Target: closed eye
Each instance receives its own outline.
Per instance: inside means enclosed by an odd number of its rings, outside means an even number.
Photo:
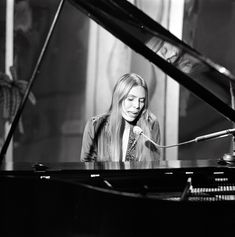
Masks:
[[[135,99],[132,97],[128,97],[127,100],[129,101],[133,101]]]

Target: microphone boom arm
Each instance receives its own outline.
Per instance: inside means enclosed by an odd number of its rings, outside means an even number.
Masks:
[[[178,146],[183,145],[194,142],[198,142],[207,140],[212,139],[224,137],[230,135],[234,135],[235,133],[235,127],[234,129],[230,129],[224,130],[217,132],[201,136],[199,136],[194,139],[183,142],[177,144],[169,145],[160,145],[156,143],[150,138],[144,134],[142,129],[140,127],[136,126],[134,128],[134,133],[138,134],[136,135],[141,135],[145,137],[148,140],[154,145],[159,148],[169,148]]]

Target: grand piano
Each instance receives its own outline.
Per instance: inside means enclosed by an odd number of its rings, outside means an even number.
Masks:
[[[74,162],[59,162],[55,163],[45,162],[17,162],[9,163],[5,161],[6,153],[19,121],[32,86],[40,67],[43,57],[57,20],[63,8],[64,1],[60,1],[55,17],[32,75],[29,81],[28,88],[11,125],[10,130],[1,150],[1,170],[0,174],[1,190],[1,222],[0,235],[5,236],[130,236],[155,236],[159,235],[170,236],[174,235],[187,236],[205,236],[233,234],[235,222],[235,176],[233,151],[220,159],[163,161],[146,163],[138,162],[90,162],[86,163]],[[235,119],[235,112],[233,104],[233,91],[235,80],[234,76],[225,68],[213,62],[177,38],[129,2],[122,0],[69,0],[70,4],[90,17],[131,48],[154,64],[178,82],[187,88],[233,123]],[[169,50],[173,48],[178,53],[174,59],[167,59],[158,53],[160,49],[168,46]],[[234,130],[230,129],[204,137],[198,137],[196,141],[234,134]]]

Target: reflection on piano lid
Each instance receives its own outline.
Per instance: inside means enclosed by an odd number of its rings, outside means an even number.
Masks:
[[[129,2],[124,0],[101,0],[97,1],[91,0],[70,0],[70,2],[98,23],[130,47],[161,69],[179,83],[187,88],[204,101],[209,104],[224,116],[232,121],[235,121],[235,112],[232,103],[231,88],[234,88],[235,82],[235,77],[224,67],[215,63],[198,52],[176,37]]]

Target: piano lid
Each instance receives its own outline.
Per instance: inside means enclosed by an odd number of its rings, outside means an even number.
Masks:
[[[219,112],[229,120],[235,121],[235,112],[233,104],[233,90],[235,83],[235,78],[229,70],[207,58],[179,39],[132,4],[125,0],[69,0],[73,5],[78,8],[119,39],[135,51],[143,56],[179,83],[188,89]],[[171,51],[170,55],[175,55],[169,58],[165,57],[163,51],[166,50]]]

